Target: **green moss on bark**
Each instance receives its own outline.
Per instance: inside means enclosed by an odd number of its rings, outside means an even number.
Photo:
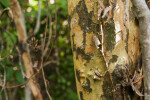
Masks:
[[[106,25],[103,25],[104,39],[108,41],[104,41],[104,42],[106,45],[106,50],[109,51],[113,49],[116,43],[115,40],[116,35],[115,32],[115,26],[113,21],[111,20],[110,22],[105,24]]]

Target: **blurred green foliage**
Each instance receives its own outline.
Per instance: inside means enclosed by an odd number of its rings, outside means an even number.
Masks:
[[[48,88],[53,99],[54,100],[78,100],[78,98],[76,92],[75,78],[73,64],[72,50],[71,49],[69,35],[68,31],[67,6],[67,0],[56,0],[56,12],[55,10],[55,6],[54,4],[50,4],[49,9],[52,20],[51,24],[52,26],[52,41],[49,47],[51,47],[53,42],[54,42],[55,26],[55,14],[57,11],[57,31],[56,38],[49,61],[50,60],[56,60],[58,64],[54,63],[48,65],[44,68],[45,74],[49,84],[48,83]],[[4,65],[6,70],[6,75],[7,85],[14,85],[22,83],[26,81],[26,79],[24,79],[20,70],[19,60],[19,56],[16,49],[17,43],[17,34],[15,26],[14,21],[11,20],[9,13],[4,13],[0,18],[0,26],[5,30],[0,30],[1,37],[0,38],[0,57],[2,58],[4,57],[9,54],[9,55],[8,57],[1,61],[0,62],[0,63]],[[32,35],[36,24],[38,8],[38,0],[29,0],[33,2],[28,3],[24,3],[24,1],[20,0],[20,2],[22,9],[24,13],[26,27],[28,35]],[[41,11],[41,24],[40,29],[38,33],[35,38],[38,40],[38,45],[40,45],[40,41],[41,41],[40,35],[44,33],[45,32],[47,12],[46,4],[46,0],[42,0]],[[14,100],[25,100],[25,98],[24,89],[18,87],[17,96],[18,97]],[[10,7],[10,5],[9,0],[0,0],[0,12],[2,12],[5,8]],[[43,84],[44,83],[40,84],[41,88],[41,90],[44,96],[44,100],[48,100],[48,97],[45,91],[45,89]],[[9,93],[13,91],[15,89],[7,89],[9,95],[9,96],[13,93]],[[3,76],[4,70],[1,66],[0,70],[1,74],[0,75]],[[4,92],[3,91],[1,95],[4,99]],[[30,42],[31,46],[34,46],[31,40]],[[10,54],[8,53],[11,49],[13,50]],[[30,53],[35,52],[33,48]],[[37,57],[36,55],[32,55],[32,56],[36,58]],[[9,31],[10,35],[6,32],[4,31]],[[16,44],[14,48],[13,49],[14,44]],[[24,70],[25,72],[25,68],[23,68]]]
[[[10,7],[10,3],[9,0],[0,0],[0,3],[5,7]]]

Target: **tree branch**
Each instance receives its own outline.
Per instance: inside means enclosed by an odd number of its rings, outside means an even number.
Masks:
[[[140,33],[141,31],[140,35],[140,39],[142,54],[142,62],[144,77],[144,92],[145,100],[150,100],[150,11],[145,1],[146,0],[132,0],[133,5],[134,5],[137,10],[138,20],[139,18]]]
[[[16,26],[16,27],[18,34],[19,45],[21,53],[24,63],[26,70],[27,76],[28,78],[32,76],[34,74],[33,70],[33,66],[30,55],[29,48],[27,42],[27,35],[24,21],[24,17],[22,13],[21,8],[17,0],[10,0],[12,9],[13,11],[14,18]],[[35,98],[35,100],[43,100],[42,95],[40,92],[40,91],[36,82],[33,82],[36,80],[32,79],[29,82],[30,87],[33,94]]]
[[[140,17],[144,16],[143,17],[146,16],[147,16],[148,12],[150,12],[150,11],[145,1],[146,0],[131,0],[133,4],[136,8],[137,9],[137,13],[141,14],[137,16]]]

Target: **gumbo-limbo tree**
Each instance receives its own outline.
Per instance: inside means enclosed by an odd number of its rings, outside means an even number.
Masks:
[[[85,0],[68,0],[68,11],[69,27],[74,63],[74,68],[76,77],[77,93],[78,91],[79,100],[144,100],[150,100],[150,38],[150,11],[149,7],[150,1],[146,0]]]

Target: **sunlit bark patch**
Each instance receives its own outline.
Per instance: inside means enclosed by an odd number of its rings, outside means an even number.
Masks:
[[[93,32],[91,33],[86,35],[86,39],[87,43],[86,41],[85,52],[86,54],[90,53],[94,53],[96,51],[96,47],[93,41],[91,41],[93,36]]]
[[[67,3],[68,1],[68,5],[69,11],[68,9],[68,14],[71,15],[71,14],[75,8],[77,4],[78,4],[80,0],[68,0]]]

